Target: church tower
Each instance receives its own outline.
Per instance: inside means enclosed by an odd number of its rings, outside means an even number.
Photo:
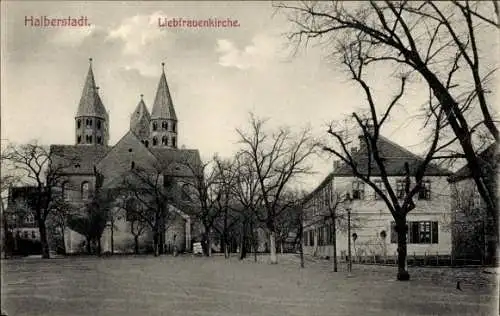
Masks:
[[[177,119],[169,89],[167,83],[164,67],[164,63],[162,63],[162,72],[158,86],[151,114],[150,127],[150,146],[156,146],[173,148],[177,148]]]
[[[151,117],[149,112],[143,100],[143,96],[141,93],[141,99],[131,116],[130,125],[130,129],[141,141],[146,147],[149,147],[150,129],[150,125]]]
[[[109,130],[108,126],[109,122],[109,118],[105,108],[99,95],[99,89],[95,83],[92,67],[92,58],[90,58],[89,70],[86,79],[78,108],[75,118],[75,137],[76,145],[102,145],[107,146],[109,138]]]

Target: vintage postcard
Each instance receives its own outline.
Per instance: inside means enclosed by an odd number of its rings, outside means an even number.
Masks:
[[[498,1],[296,1],[1,1],[1,315],[227,315],[497,315],[499,311],[498,269],[499,249],[497,168],[499,131],[498,82],[500,19]]]

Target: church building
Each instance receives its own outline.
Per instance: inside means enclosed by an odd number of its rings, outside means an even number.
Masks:
[[[194,180],[193,166],[202,164],[198,150],[178,149],[178,121],[167,82],[163,63],[155,98],[150,112],[141,94],[137,107],[131,114],[129,129],[115,145],[109,145],[110,116],[101,99],[90,59],[90,64],[80,100],[74,120],[75,145],[51,145],[52,164],[60,167],[62,198],[75,209],[82,208],[90,202],[94,193],[98,190],[118,190],[134,170],[141,169],[153,176],[156,171],[159,177],[173,179],[183,190],[184,198],[189,199],[189,183]],[[128,203],[128,209],[117,201],[112,208],[113,219],[107,226],[101,239],[102,252],[133,252],[139,239],[141,250],[151,249],[153,241],[151,229],[143,222],[143,233],[138,235],[137,217],[130,214],[130,205],[139,205]],[[164,222],[161,238],[165,247],[172,250],[174,243],[179,251],[190,250],[193,221],[187,213],[168,202],[169,223]],[[64,241],[67,254],[85,251],[85,237],[68,227],[64,233]]]

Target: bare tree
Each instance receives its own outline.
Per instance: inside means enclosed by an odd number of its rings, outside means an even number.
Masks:
[[[185,160],[184,165],[188,167],[191,171],[193,175],[193,180],[186,183],[187,188],[193,197],[183,203],[183,209],[188,210],[189,214],[194,216],[202,222],[207,243],[207,248],[205,251],[205,256],[211,256],[212,248],[212,231],[216,221],[220,215],[219,209],[215,207],[215,203],[220,197],[222,191],[217,189],[216,182],[217,166],[212,159],[212,161],[201,164]]]
[[[84,236],[86,239],[87,254],[91,254],[93,249],[93,244],[95,247],[95,252],[98,256],[102,254],[101,238],[109,220],[111,208],[115,198],[110,193],[110,191],[97,191],[92,193],[90,200],[83,206],[83,212],[79,213],[74,213],[69,216],[67,225],[73,230]]]
[[[1,223],[3,232],[0,246],[2,250],[2,256],[8,257],[8,252],[12,249],[8,249],[7,245],[9,238],[9,222],[11,214],[9,214],[7,207],[8,197],[9,193],[9,189],[14,185],[20,181],[17,175],[11,174],[5,164],[8,162],[5,158],[5,154],[3,150],[0,156],[1,169],[0,188],[0,209]]]
[[[12,165],[20,174],[21,179],[26,183],[33,184],[36,188],[34,193],[28,197],[30,205],[34,211],[37,224],[39,229],[42,248],[42,258],[50,258],[46,222],[47,218],[54,209],[54,207],[62,197],[60,186],[62,177],[61,171],[67,166],[52,164],[53,157],[52,153],[45,147],[33,142],[34,143],[16,146],[10,144],[6,149],[4,155],[4,159],[8,160]],[[71,164],[71,161],[67,163]]]
[[[241,207],[242,226],[243,228],[242,235],[242,252],[240,258],[243,259],[246,254],[243,249],[248,230],[250,233],[250,239],[254,254],[254,261],[257,261],[257,236],[255,235],[255,231],[259,225],[257,212],[261,211],[262,194],[260,194],[258,178],[252,162],[247,155],[237,153],[235,159],[235,168],[236,174],[235,185],[233,186],[235,199]]]
[[[68,220],[76,213],[78,209],[73,204],[69,203],[63,199],[58,199],[54,204],[53,209],[50,213],[47,220],[48,226],[56,230],[56,234],[60,236],[60,240],[63,254],[67,253],[66,252],[65,239],[65,232],[68,225]]]
[[[164,250],[164,233],[173,219],[178,215],[171,208],[178,205],[180,190],[178,180],[172,174],[171,168],[175,166],[173,162],[167,165],[160,164],[146,168],[136,165],[124,179],[120,186],[122,198],[134,198],[141,206],[132,210],[135,214],[143,223],[147,223],[153,234],[153,247],[155,256],[159,256]]]
[[[390,1],[379,2],[375,1],[357,3],[335,1],[331,2],[303,2],[299,6],[285,3],[276,5],[277,8],[287,11],[296,29],[290,33],[289,39],[296,44],[316,39],[323,39],[325,44],[332,49],[333,55],[344,61],[344,46],[357,46],[364,63],[386,67],[390,65],[402,70],[414,72],[425,81],[437,101],[432,111],[438,108],[444,112],[447,123],[454,135],[453,141],[460,146],[462,153],[453,157],[465,158],[470,167],[473,178],[480,194],[486,204],[488,212],[494,221],[493,228],[498,242],[498,218],[496,192],[485,180],[487,175],[477,154],[480,146],[474,144],[483,129],[492,141],[498,142],[499,138],[498,128],[492,113],[492,105],[488,98],[488,86],[496,70],[494,63],[481,63],[484,52],[489,52],[493,49],[480,46],[491,41],[481,40],[481,34],[499,33],[498,6],[496,1],[465,1],[438,2],[432,1],[415,2],[409,1],[396,2]],[[479,139],[478,143],[483,145],[483,140]],[[491,6],[492,2],[495,10]]]
[[[281,213],[289,207],[282,199],[289,186],[293,180],[302,175],[308,174],[310,170],[308,163],[308,158],[312,156],[316,147],[313,145],[309,130],[305,129],[296,137],[288,130],[283,128],[272,134],[268,134],[264,129],[265,122],[251,115],[249,132],[237,128],[240,139],[242,145],[241,154],[247,156],[253,167],[258,180],[260,194],[262,194],[262,206],[265,211],[264,216],[258,220],[265,222],[270,234],[271,263],[277,263],[276,248],[276,220]]]
[[[431,95],[428,106],[430,113],[427,118],[426,127],[431,129],[430,138],[430,144],[422,160],[415,166],[411,168],[408,161],[404,162],[405,176],[405,187],[403,199],[397,195],[389,180],[386,166],[387,162],[379,146],[380,132],[394,108],[404,95],[408,75],[403,74],[400,78],[400,85],[399,89],[387,106],[376,105],[375,98],[368,84],[364,78],[364,70],[366,66],[366,56],[362,50],[363,42],[361,37],[358,42],[347,45],[342,45],[343,57],[343,63],[347,68],[354,81],[359,84],[366,96],[368,113],[353,113],[351,130],[360,131],[361,147],[356,158],[351,152],[349,147],[352,141],[346,131],[337,128],[333,123],[328,132],[335,144],[334,146],[325,146],[324,149],[340,159],[352,171],[353,175],[372,187],[385,203],[396,222],[396,228],[398,235],[398,280],[409,280],[409,275],[406,269],[406,256],[407,252],[406,239],[406,216],[415,206],[412,198],[422,189],[422,181],[426,170],[435,154],[450,144],[449,140],[445,143],[439,142],[441,130],[446,126],[443,107],[436,107]],[[376,185],[373,179],[374,173],[381,178],[384,189]],[[412,186],[411,176],[414,176],[414,185]]]
[[[136,201],[133,197],[125,197],[120,199],[121,201],[121,205],[120,210],[125,210],[125,217],[126,221],[130,223],[130,232],[133,236],[134,240],[134,253],[139,254],[140,250],[139,239],[145,232],[148,225],[142,217],[137,215],[139,213],[143,214],[145,211],[140,209],[144,206]]]

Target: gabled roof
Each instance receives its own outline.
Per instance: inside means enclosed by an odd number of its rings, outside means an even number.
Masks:
[[[478,155],[478,157],[483,168],[488,168],[491,174],[495,174],[498,162],[500,161],[500,155],[498,152],[498,147],[497,143],[493,143]],[[456,182],[461,180],[466,179],[471,177],[471,173],[468,165],[466,165],[460,169],[448,178],[448,182]]]
[[[192,149],[177,149],[165,147],[150,147],[149,149],[162,165],[167,172],[172,175],[182,177],[188,177],[193,176],[192,170],[201,166],[201,159],[198,150]]]
[[[94,166],[110,151],[111,147],[106,146],[82,145],[51,145],[50,150],[52,158],[52,162],[56,168],[61,168],[61,173],[76,174],[80,173],[85,174],[94,174]]]
[[[87,116],[100,117],[98,118],[107,119],[107,113],[101,99],[98,94],[98,89],[96,86],[95,82],[92,68],[92,64],[90,63],[88,72],[83,89],[82,94],[76,115],[76,117]]]
[[[380,135],[377,144],[381,156],[384,160],[384,163],[386,170],[388,176],[401,176],[405,175],[405,170],[404,166],[406,162],[409,164],[411,175],[415,175],[418,166],[423,162],[423,158],[411,152],[399,145]],[[366,149],[361,148],[361,149],[352,154],[353,160],[357,162],[358,170],[363,174],[368,174],[369,169],[369,164],[368,153]],[[425,175],[430,176],[448,176],[452,174],[452,172],[430,163],[426,168]],[[352,176],[353,173],[350,167],[346,163],[341,163],[333,172],[333,176]],[[381,174],[373,158],[371,161],[371,176],[380,176]]]
[[[177,120],[176,114],[174,108],[170,92],[168,86],[165,73],[163,68],[158,86],[151,114],[151,119],[164,119]],[[164,63],[161,64],[164,66]]]

